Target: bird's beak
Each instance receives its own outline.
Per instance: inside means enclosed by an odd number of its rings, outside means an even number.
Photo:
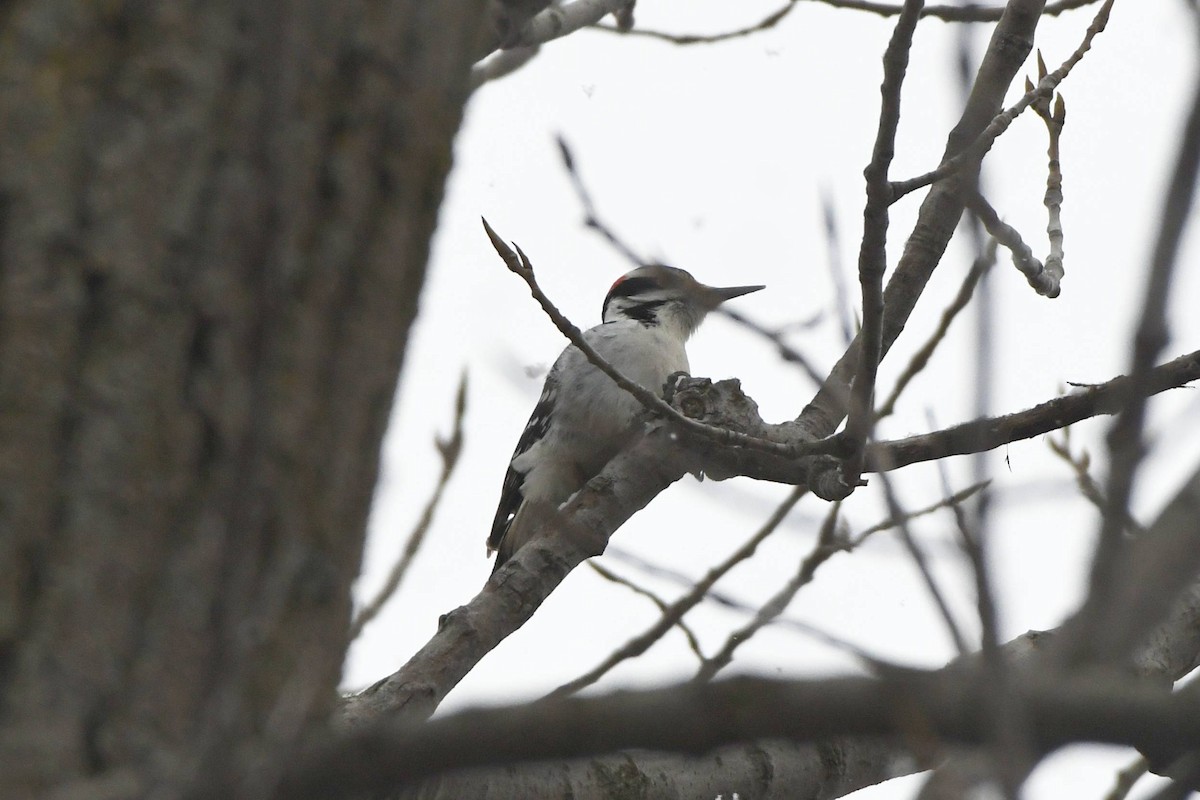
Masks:
[[[751,285],[749,286],[721,287],[706,287],[711,294],[715,298],[714,306],[731,299],[764,289],[764,285]]]

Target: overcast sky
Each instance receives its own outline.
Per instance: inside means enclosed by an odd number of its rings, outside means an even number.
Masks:
[[[356,689],[395,670],[434,632],[438,615],[472,598],[491,571],[483,549],[506,466],[549,366],[566,342],[496,256],[479,225],[480,214],[528,253],[548,294],[581,328],[596,325],[606,288],[631,265],[588,229],[553,139],[565,137],[603,218],[640,252],[688,270],[710,285],[765,283],[768,290],[732,301],[737,310],[769,326],[810,321],[788,339],[824,371],[843,350],[830,265],[840,268],[859,308],[855,270],[864,199],[862,174],[877,127],[882,53],[894,21],[802,2],[777,28],[723,44],[683,46],[586,30],[548,45],[522,71],[481,88],[467,109],[418,321],[389,433],[360,593],[370,595],[392,564],[440,469],[432,437],[449,430],[458,375],[470,374],[465,451],[428,539],[399,595],[352,648],[344,684]],[[1052,398],[1070,382],[1099,383],[1125,371],[1163,191],[1196,66],[1194,30],[1181,2],[1117,3],[1109,26],[1062,87],[1069,111],[1062,142],[1066,276],[1060,298],[1037,297],[1004,254],[992,275],[996,336],[993,411],[1015,411]],[[1080,601],[1096,519],[1042,439],[992,452],[997,502],[993,554],[1003,638],[1057,625]],[[652,604],[582,567],[568,578],[529,623],[483,661],[443,704],[444,710],[537,697],[590,668],[658,616]],[[826,563],[786,612],[884,658],[932,668],[954,656],[953,647],[912,565],[891,533],[884,533]],[[689,477],[667,491],[614,535],[612,547],[696,578],[738,546],[789,490],[744,479],[699,483]],[[904,92],[893,179],[936,167],[948,131],[961,111],[961,85],[955,66],[962,28],[927,18],[918,28]],[[762,340],[717,317],[689,343],[693,375],[740,378],[769,422],[794,417],[815,391],[803,374],[779,362]],[[1045,127],[1030,113],[1015,122],[985,162],[985,195],[1042,258],[1045,254]],[[969,313],[878,435],[893,438],[969,419],[973,403],[974,321]],[[1137,487],[1134,510],[1147,523],[1200,460],[1200,399],[1183,389],[1152,403],[1150,462]],[[754,559],[717,586],[749,604],[761,603],[789,578],[812,545],[825,505],[808,497]],[[791,631],[772,628],[745,644],[730,670],[796,677],[861,671],[851,656]],[[713,33],[750,24],[777,8],[778,1],[640,0],[637,26],[680,33]],[[1130,753],[1076,747],[1039,767],[1026,798],[1103,797]],[[971,261],[970,241],[960,231],[879,377],[884,392],[933,326]],[[954,544],[951,516],[943,512],[916,525],[965,629],[976,633],[970,572]],[[1200,346],[1198,236],[1192,229],[1176,277],[1165,360]],[[682,636],[673,632],[646,655],[608,674],[597,690],[661,684],[689,678],[697,665]],[[1076,48],[1096,9],[1089,6],[1040,23],[1038,42],[1052,70]],[[747,616],[707,605],[688,616],[708,654]],[[895,475],[912,509],[941,498],[937,468],[918,464]],[[893,266],[924,193],[919,191],[892,208],[889,268]],[[857,493],[843,508],[852,531],[884,517],[875,488]],[[608,554],[600,562],[671,598],[683,590]],[[1072,444],[1089,449],[1102,472],[1104,420],[1075,426]],[[841,238],[832,253],[820,211],[823,195],[833,204]],[[863,798],[911,797],[912,782],[864,790]],[[956,490],[971,481],[965,458],[949,463]],[[969,41],[977,59],[991,26],[974,26]]]

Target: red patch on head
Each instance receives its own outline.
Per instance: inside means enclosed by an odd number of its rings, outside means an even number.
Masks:
[[[622,275],[611,285],[608,291],[610,295],[622,282],[623,282],[627,279],[628,275]]]

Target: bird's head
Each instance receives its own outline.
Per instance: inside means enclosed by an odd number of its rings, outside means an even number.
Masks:
[[[713,287],[700,283],[684,270],[663,265],[655,264],[640,267],[625,274],[612,285],[604,301],[602,316],[604,323],[632,319],[647,325],[661,325],[676,328],[683,338],[690,336],[708,313],[727,300],[762,289],[761,285],[726,287]]]

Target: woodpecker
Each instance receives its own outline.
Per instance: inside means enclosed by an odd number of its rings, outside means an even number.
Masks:
[[[488,553],[498,550],[494,570],[499,568],[530,538],[532,525],[522,524],[522,508],[532,500],[557,508],[603,469],[636,430],[635,422],[642,408],[641,403],[590,362],[579,348],[569,345],[550,369],[541,396],[520,438],[504,479],[499,504],[488,540]],[[612,285],[602,305],[602,323],[583,333],[584,339],[614,368],[643,387],[658,392],[671,374],[690,369],[684,345],[709,312],[725,301],[759,290],[764,286],[711,287],[697,282],[687,271],[662,265],[645,265],[625,274]]]

